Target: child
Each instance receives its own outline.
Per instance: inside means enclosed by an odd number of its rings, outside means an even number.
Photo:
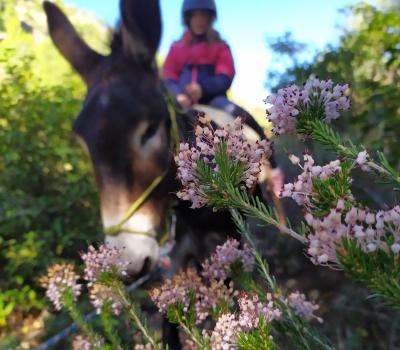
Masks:
[[[197,103],[209,105],[227,112],[235,117],[241,116],[245,122],[263,138],[265,137],[263,130],[248,112],[227,99],[226,92],[230,88],[235,72],[233,58],[229,47],[220,37],[218,32],[212,28],[217,15],[215,0],[184,0],[182,8],[183,20],[187,29],[180,40],[174,43],[171,47],[162,70],[162,76],[168,90],[175,96],[178,103],[186,109]],[[272,183],[274,193],[278,195],[283,184],[283,173],[276,166],[272,156],[270,160],[273,168],[270,179]]]
[[[163,69],[162,74],[167,87],[182,107],[189,108],[195,103],[205,104],[224,110],[235,116],[242,115],[244,111],[227,99],[226,94],[231,85],[235,72],[233,58],[229,47],[220,37],[217,31],[212,28],[217,15],[215,0],[185,0],[182,9],[184,23],[187,29],[182,38],[173,44],[166,59]]]

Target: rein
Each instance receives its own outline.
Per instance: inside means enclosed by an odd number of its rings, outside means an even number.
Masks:
[[[125,228],[123,226],[139,209],[167,175],[167,171],[166,170],[163,174],[155,178],[146,190],[133,202],[118,224],[110,226],[104,230],[105,235],[116,236],[122,232],[126,233],[142,235],[151,237],[155,239],[157,238],[157,233],[150,231],[138,231]],[[179,136],[179,132],[177,120],[177,112],[179,112],[178,107],[172,96],[167,91],[165,97],[171,124],[170,131],[170,139],[172,148],[176,153],[179,149],[179,145],[180,141]],[[160,237],[160,242],[164,242],[168,240],[169,233],[167,228],[167,232]]]

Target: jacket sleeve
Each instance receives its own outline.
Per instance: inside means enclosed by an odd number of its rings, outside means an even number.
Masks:
[[[215,96],[221,94],[225,94],[231,85],[235,74],[234,61],[231,52],[229,48],[226,44],[222,44],[220,52],[215,67],[215,75],[204,80],[201,85],[203,90],[203,94],[209,96]]]
[[[164,64],[162,70],[162,77],[165,83],[167,88],[172,94],[177,95],[184,92],[182,87],[180,85],[179,81],[179,77],[181,70],[178,59],[178,53],[176,49],[175,45],[172,45],[167,56]]]

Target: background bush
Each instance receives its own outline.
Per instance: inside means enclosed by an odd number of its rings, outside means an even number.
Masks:
[[[87,241],[99,240],[99,218],[97,198],[90,171],[90,164],[71,131],[72,120],[78,113],[84,93],[84,86],[55,49],[48,38],[41,1],[7,1],[1,1],[0,24],[1,37],[0,64],[0,263],[2,273],[0,277],[0,330],[5,327],[10,328],[29,312],[38,312],[42,307],[42,292],[38,292],[36,279],[50,262],[77,258],[80,249],[86,246]],[[107,29],[101,24],[77,12],[67,10],[83,33],[91,32],[94,37],[105,38]],[[106,45],[92,41],[99,50]],[[79,26],[79,22],[85,22],[85,26]]]

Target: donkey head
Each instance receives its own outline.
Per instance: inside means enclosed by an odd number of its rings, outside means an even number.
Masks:
[[[160,10],[158,0],[121,0],[120,7],[122,20],[118,30],[114,35],[109,56],[103,56],[91,49],[81,38],[61,10],[52,3],[45,2],[44,7],[47,17],[50,35],[57,48],[84,80],[87,86],[87,94],[81,111],[74,123],[74,130],[90,157],[93,166],[100,198],[102,220],[105,230],[119,224],[131,206],[149,187],[157,177],[162,176],[170,167],[172,156],[169,145],[169,137],[170,122],[167,106],[163,96],[155,63],[155,55],[159,44],[161,32]],[[130,273],[135,274],[153,267],[158,258],[159,248],[156,238],[158,232],[164,229],[168,203],[168,187],[165,179],[151,193],[144,203],[123,224],[118,231],[106,236],[106,243],[123,249],[124,259],[130,261]]]

